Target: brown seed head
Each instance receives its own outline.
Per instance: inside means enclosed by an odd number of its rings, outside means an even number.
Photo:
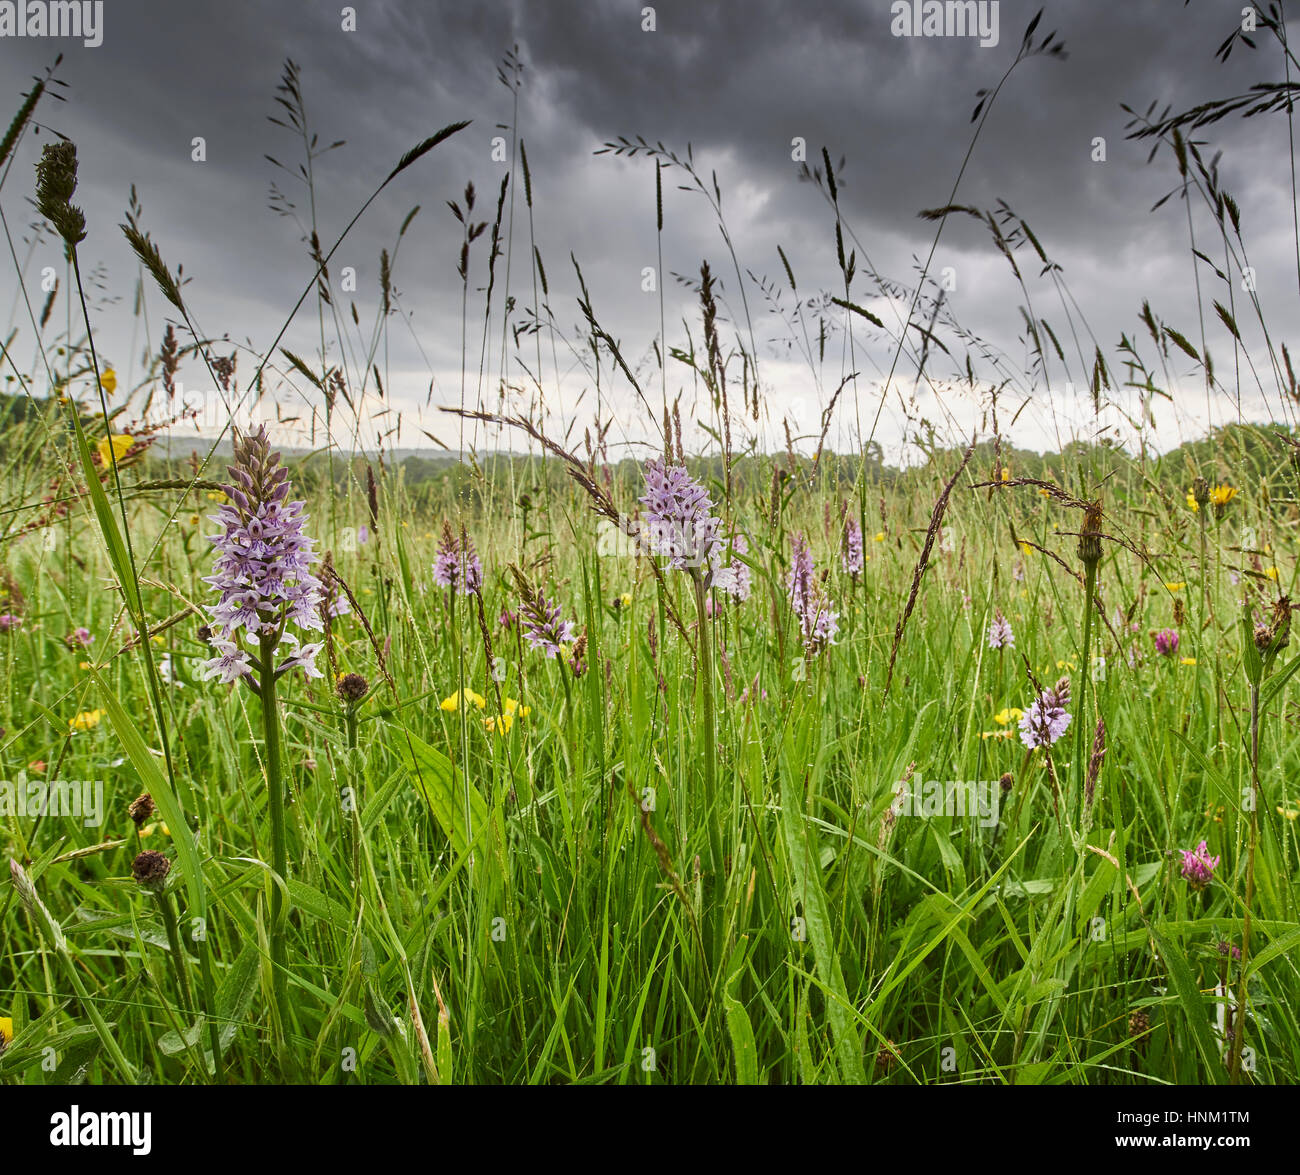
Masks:
[[[142,826],[156,810],[154,802],[149,792],[139,795],[129,806],[128,811],[130,817],[137,827]]]
[[[340,678],[336,687],[337,694],[341,701],[350,705],[354,705],[362,700],[369,691],[369,683],[365,677],[356,673],[347,673]]]
[[[1081,561],[1088,567],[1095,567],[1102,555],[1100,533],[1102,517],[1102,506],[1100,501],[1087,503],[1084,522],[1079,535],[1078,554]]]
[[[137,855],[132,864],[133,878],[142,886],[160,892],[171,867],[171,863],[163,853],[152,850],[147,850]]]

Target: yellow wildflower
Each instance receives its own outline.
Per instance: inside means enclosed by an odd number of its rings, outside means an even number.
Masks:
[[[1185,581],[1179,581],[1175,582],[1167,582],[1164,586],[1171,592],[1175,592],[1183,590],[1186,585]]]
[[[461,695],[459,691],[442,700],[440,707],[443,711],[454,712],[461,708]],[[472,690],[466,689],[465,694],[467,701],[480,709],[485,708],[486,698]]]
[[[1014,732],[1010,730],[1000,730],[996,731],[989,731],[981,732],[981,740],[987,740],[991,738],[1008,739],[1012,737]]]
[[[13,1022],[11,1018],[4,1017],[0,1017],[0,1049],[6,1047],[14,1038]]]
[[[1180,663],[1185,666],[1195,666],[1197,662],[1195,657],[1184,657],[1180,659]]]
[[[207,499],[219,503],[226,503],[229,499],[223,490],[216,490],[210,491],[206,494]]]
[[[502,734],[508,733],[514,721],[514,715],[507,713],[495,717],[489,716],[483,719],[485,729],[489,732],[498,732]]]
[[[110,434],[100,439],[97,446],[98,455],[103,466],[108,466],[115,462],[120,462],[136,442],[130,434]]]
[[[620,596],[621,606],[625,608],[630,607],[633,601],[632,594],[629,592],[625,592]]]
[[[1265,574],[1271,581],[1277,581],[1279,576],[1278,570],[1276,566],[1271,566],[1265,570]]]
[[[1194,495],[1193,491],[1189,489],[1187,492],[1186,498],[1188,506],[1193,512],[1199,512],[1199,506]]]
[[[1022,540],[1019,545],[1020,545],[1022,552],[1025,556],[1032,556],[1035,552],[1034,547],[1029,543]]]
[[[884,531],[878,532],[873,536],[873,541],[879,543],[883,543],[886,537]]]
[[[1228,504],[1239,492],[1237,488],[1224,484],[1220,484],[1211,490],[1211,503],[1216,507],[1222,508]]]
[[[100,386],[106,394],[111,395],[114,393],[117,387],[117,378],[114,368],[105,368],[100,377]]]
[[[170,837],[170,831],[168,825],[164,822],[153,823],[143,828],[140,833],[141,839],[151,836],[158,830],[162,835]]]
[[[96,727],[107,712],[98,708],[93,710],[80,712],[69,720],[70,731],[87,731]]]
[[[1004,708],[994,715],[994,721],[1001,726],[1006,726],[1023,718],[1024,712],[1018,708]]]
[[[1300,814],[1300,810],[1288,808],[1278,805],[1276,811],[1285,818],[1292,821],[1296,820]],[[0,1021],[0,1028],[3,1027],[4,1021]]]
[[[516,699],[505,697],[503,700],[503,706],[506,715],[513,715],[518,714],[519,717],[527,717],[531,712],[531,708],[525,705],[521,705]]]

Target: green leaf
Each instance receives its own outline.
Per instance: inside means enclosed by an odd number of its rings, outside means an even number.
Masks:
[[[736,1085],[760,1085],[755,1039],[749,1017],[742,1003],[727,990],[723,998],[727,1028],[731,1039],[736,1068]]]
[[[802,817],[792,773],[783,773],[782,794],[783,828],[793,876],[794,888],[802,903],[805,922],[819,972],[830,993],[825,1004],[836,1048],[835,1053],[845,1081],[865,1085],[866,1077],[862,1061],[862,1042],[857,1031],[838,956],[834,948],[829,912],[819,870],[811,857],[806,839],[811,833]]]
[[[206,917],[206,889],[197,842],[178,799],[138,729],[116,696],[95,668],[91,667],[88,671],[99,687],[109,718],[128,757],[171,832],[190,902],[190,916]]]
[[[1153,926],[1151,930],[1178,998],[1186,1014],[1193,1039],[1202,1057],[1205,1068],[1205,1081],[1221,1085],[1226,1075],[1226,1069],[1210,1029],[1205,1001],[1197,987],[1189,965],[1180,948],[1162,934],[1161,929]]]
[[[466,781],[447,756],[403,728],[397,741],[399,750],[437,822],[448,838],[456,855],[464,860],[471,846],[490,831],[491,816],[488,806],[477,790]],[[486,855],[490,861],[495,861],[494,853],[489,851]],[[467,828],[467,803],[469,823]]]

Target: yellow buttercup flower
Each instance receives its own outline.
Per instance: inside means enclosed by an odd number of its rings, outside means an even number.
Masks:
[[[1277,581],[1279,577],[1277,566],[1271,566],[1265,570],[1265,574],[1271,581]]]
[[[110,368],[105,368],[100,377],[100,386],[106,394],[111,395],[114,393],[117,387],[117,377],[114,369]]]
[[[622,607],[630,607],[633,601],[632,594],[629,592],[625,592],[620,597]]]
[[[14,1038],[13,1022],[12,1018],[0,1017],[0,1049],[7,1046]]]
[[[97,446],[97,451],[102,465],[106,466],[110,465],[115,461],[120,462],[136,442],[130,434],[111,434],[100,439]]]
[[[90,711],[82,711],[69,720],[70,731],[87,731],[96,727],[107,712],[98,708]]]
[[[1215,506],[1220,508],[1227,505],[1238,493],[1238,489],[1225,484],[1221,484],[1213,488],[1211,492],[1211,503]]]
[[[226,503],[229,499],[223,490],[216,490],[210,491],[206,494],[207,499],[219,503]]]
[[[1199,506],[1192,491],[1188,489],[1186,497],[1187,503],[1192,512],[1199,512]]]
[[[1005,708],[994,715],[994,721],[1001,726],[1006,726],[1023,718],[1024,712],[1018,708]]]
[[[1035,552],[1035,548],[1027,542],[1022,540],[1019,544],[1023,554],[1026,556],[1032,556]]]
[[[459,711],[461,704],[461,695],[459,691],[442,700],[439,707],[445,711],[452,712]],[[466,689],[465,694],[467,701],[480,709],[485,708],[486,698],[472,690]]]
[[[884,531],[878,532],[873,536],[873,541],[879,543],[883,543],[886,537]]]
[[[1180,659],[1180,663],[1185,666],[1194,666],[1198,663],[1195,657],[1184,657]]]
[[[1186,585],[1185,581],[1179,581],[1175,582],[1167,582],[1164,586],[1171,592],[1175,592],[1183,590]]]

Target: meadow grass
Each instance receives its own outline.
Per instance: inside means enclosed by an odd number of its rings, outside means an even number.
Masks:
[[[183,286],[131,206],[126,234],[173,321],[152,368],[115,403],[94,348],[78,259],[75,150],[45,154],[39,208],[66,245],[64,328],[47,338],[51,308],[27,305],[40,345],[31,365],[3,349],[15,391],[4,412],[0,761],[11,799],[0,833],[12,870],[0,898],[0,1079],[6,1082],[617,1083],[1290,1083],[1300,1076],[1294,690],[1288,633],[1299,511],[1291,429],[1237,424],[1169,455],[1077,441],[1046,457],[1014,450],[999,428],[996,390],[983,436],[948,445],[919,428],[921,459],[903,471],[826,443],[843,378],[814,427],[786,421],[787,452],[767,453],[741,437],[766,409],[748,302],[735,315],[703,266],[698,337],[659,345],[658,393],[605,330],[575,261],[585,336],[560,331],[533,231],[534,191],[523,142],[489,220],[477,221],[472,187],[459,202],[462,372],[458,428],[508,430],[532,455],[470,454],[427,478],[360,446],[352,399],[380,374],[398,248],[384,254],[381,311],[354,365],[325,359],[327,334],[346,332],[312,211],[307,299],[316,294],[321,356],[265,349],[244,382],[198,326]],[[158,429],[133,424],[176,375],[179,348],[206,367],[236,422],[273,379],[303,379],[329,438],[353,428],[353,445],[284,454],[339,615],[325,616],[319,680],[293,670],[261,692],[200,677],[212,655],[210,513],[227,497],[217,442],[190,463],[157,456]],[[660,436],[660,457],[704,486],[753,588],[741,602],[719,591],[708,564],[678,566],[634,541],[647,477],[640,461],[610,460],[600,396],[582,447],[548,433],[543,347],[587,352],[596,388],[619,385]],[[854,329],[890,332],[853,283],[882,288],[841,209],[830,153],[809,174],[832,210],[840,272],[832,308],[850,354]],[[1150,365],[1127,338],[1119,360],[1142,395],[1158,395],[1174,351],[1203,365],[1209,394],[1226,395],[1201,348],[1143,306]],[[653,155],[660,232],[664,175],[676,170],[710,201],[742,296],[746,286],[717,185],[701,178],[692,155],[623,139],[610,152]],[[792,340],[820,382],[830,368],[789,258],[781,251]],[[103,782],[103,824],[87,823],[18,783]],[[1163,127],[1188,193],[1225,208],[1213,175],[1173,124]],[[1071,369],[1052,329],[1035,314],[1026,389]],[[1020,722],[1052,690],[1071,724],[1046,745],[1026,746]],[[474,591],[438,586],[433,567],[473,542],[483,575]],[[970,341],[923,279],[905,313]],[[1021,221],[981,214],[1007,256],[1044,248]],[[312,156],[300,76],[289,66],[280,107]],[[534,376],[519,404],[490,406],[493,367]],[[901,328],[894,357],[929,383],[930,346]],[[549,606],[571,625],[550,657],[527,634]],[[534,299],[509,341],[508,258]],[[1099,351],[1081,363],[1098,407],[1118,384]],[[808,597],[837,613],[833,641],[813,636],[798,611]],[[455,123],[404,155],[377,192],[456,132]],[[713,430],[708,454],[682,451],[682,414]],[[669,361],[688,374],[697,402],[668,397]],[[470,304],[476,260],[487,292],[480,333]],[[515,242],[514,184],[522,185],[529,240]],[[0,152],[10,159],[32,114],[30,97]],[[847,533],[863,536],[862,570],[845,567]],[[814,560],[798,594],[797,535]],[[502,75],[518,111],[519,73],[509,57]],[[1057,44],[1027,37],[1014,65]],[[1015,641],[990,647],[999,613]],[[782,305],[777,284],[753,279],[771,306]],[[1241,236],[1221,215],[1225,248]]]

